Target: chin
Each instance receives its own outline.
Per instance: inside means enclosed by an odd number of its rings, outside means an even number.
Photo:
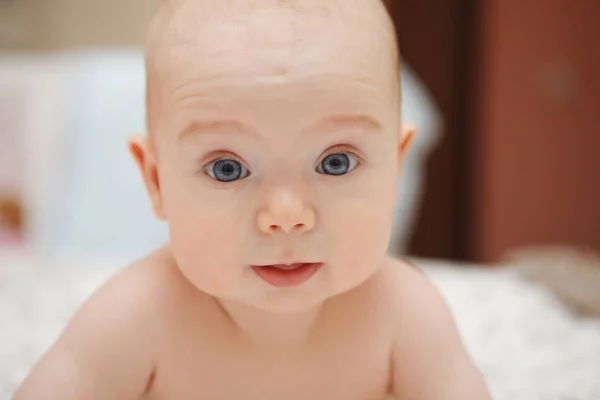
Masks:
[[[371,279],[379,269],[379,265],[374,265],[370,268],[365,268],[357,269],[352,273],[344,272],[336,278],[329,276],[329,282],[310,282],[306,287],[302,287],[277,291],[269,291],[261,293],[255,297],[248,304],[256,308],[273,313],[284,314],[297,313],[307,311],[320,306],[329,299],[342,295],[359,287]]]

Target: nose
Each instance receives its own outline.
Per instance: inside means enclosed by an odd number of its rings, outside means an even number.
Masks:
[[[306,204],[299,196],[288,190],[280,190],[272,195],[265,208],[258,213],[257,222],[260,231],[267,234],[273,234],[281,232],[288,234],[295,232],[308,232],[315,228],[316,218],[314,209]]]

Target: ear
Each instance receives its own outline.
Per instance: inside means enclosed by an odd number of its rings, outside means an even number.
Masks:
[[[398,153],[399,165],[401,166],[405,158],[407,153],[411,146],[416,133],[415,125],[409,124],[403,124],[399,130],[398,135]]]
[[[166,218],[163,207],[157,168],[156,158],[150,146],[149,139],[145,136],[137,135],[129,138],[128,144],[129,150],[140,170],[147,191],[149,195],[154,213],[157,218],[164,221]]]

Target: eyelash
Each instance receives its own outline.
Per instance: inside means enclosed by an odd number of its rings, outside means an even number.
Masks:
[[[325,158],[333,154],[341,153],[345,154],[349,154],[357,158],[359,166],[365,162],[365,159],[360,153],[350,146],[346,145],[337,145],[330,148],[324,152],[315,166],[316,169]],[[237,161],[250,171],[250,168],[238,157],[235,154],[227,152],[215,152],[220,155],[209,158],[209,161],[203,163],[199,173],[205,173],[206,168],[210,165],[219,162],[219,161],[231,159]]]
[[[213,152],[209,154],[206,158],[208,158],[208,161],[202,163],[202,167],[200,168],[200,172],[204,172],[205,169],[211,164],[213,164],[223,160],[234,160],[238,162],[242,165],[249,170],[245,162],[240,159],[241,158],[232,153],[224,151],[217,152]]]
[[[356,150],[352,147],[348,145],[337,145],[332,147],[325,151],[323,156],[319,160],[315,168],[327,157],[333,154],[337,154],[339,153],[352,155],[357,158],[358,162],[358,166],[365,162],[365,158]]]

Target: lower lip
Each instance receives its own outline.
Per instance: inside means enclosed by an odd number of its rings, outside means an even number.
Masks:
[[[261,279],[272,286],[282,288],[296,287],[301,285],[308,281],[311,277],[315,275],[322,266],[322,263],[308,263],[304,264],[298,264],[296,268],[290,269],[281,269],[269,266],[253,266],[252,268]]]

